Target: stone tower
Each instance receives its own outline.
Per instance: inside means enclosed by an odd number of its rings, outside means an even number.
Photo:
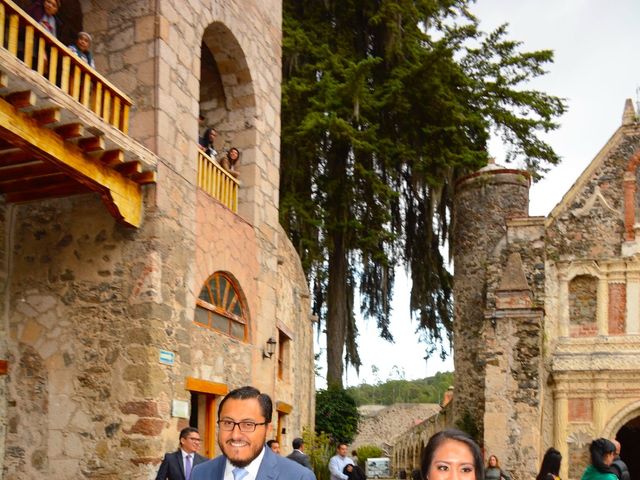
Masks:
[[[527,216],[530,178],[524,171],[502,168],[492,162],[481,170],[463,178],[457,183],[454,209],[453,252],[455,273],[454,292],[454,359],[456,375],[455,394],[453,406],[455,424],[470,432],[477,428],[477,439],[483,441],[483,419],[485,412],[485,400],[486,350],[483,340],[485,317],[488,268],[504,243],[507,229],[507,222],[510,218]]]

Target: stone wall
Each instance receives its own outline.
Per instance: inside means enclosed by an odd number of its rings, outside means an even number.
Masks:
[[[135,101],[129,134],[156,154],[157,184],[145,188],[143,225],[139,230],[125,228],[116,223],[95,195],[86,195],[1,208],[0,281],[2,300],[0,332],[6,331],[7,345],[0,344],[0,359],[9,359],[9,376],[0,378],[0,412],[6,420],[6,438],[0,426],[0,449],[4,478],[152,478],[163,453],[176,447],[178,430],[188,421],[173,414],[172,401],[189,401],[186,379],[193,378],[229,389],[253,383],[280,403],[293,407],[287,418],[287,443],[307,425],[313,427],[313,347],[307,287],[298,258],[278,222],[281,1],[136,0],[128,2],[80,0],[84,26],[93,36],[98,69]],[[216,64],[204,70],[219,77],[218,103],[209,110],[227,142],[241,148],[239,215],[230,211],[196,188],[197,119],[201,106],[201,47],[204,41]],[[193,322],[196,297],[204,281],[216,271],[226,271],[236,279],[247,301],[250,329],[246,343]],[[276,358],[263,358],[265,341],[280,331],[286,331],[291,337],[286,377],[278,379]],[[171,351],[176,357],[170,366],[159,362],[160,351]],[[11,223],[4,217],[11,208]]]
[[[349,449],[356,449],[364,445],[375,445],[384,450],[386,456],[391,454],[391,448],[402,435],[408,430],[432,416],[440,410],[440,406],[436,404],[394,404],[369,413],[364,405],[358,409],[362,416],[358,428],[358,432]]]

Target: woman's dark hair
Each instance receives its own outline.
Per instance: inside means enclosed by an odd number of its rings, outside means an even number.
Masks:
[[[204,133],[200,140],[200,144],[204,147],[206,147],[211,143],[209,139],[209,134],[210,136],[211,131],[216,131],[216,129],[214,128],[207,128]]]
[[[239,160],[240,154],[239,149],[235,147],[231,147],[228,151],[227,153],[227,157],[230,166],[234,166]],[[232,160],[230,156],[231,151],[232,151],[235,150],[238,156],[237,157],[235,160]]]
[[[552,447],[547,450],[544,455],[538,475],[536,476],[536,480],[544,480],[548,474],[552,474],[555,476],[559,476],[559,473],[561,464],[562,456],[559,451]]]
[[[468,447],[472,454],[476,480],[484,480],[484,469],[481,450],[474,440],[466,433],[455,429],[447,429],[434,434],[429,440],[425,448],[422,453],[421,464],[421,479],[426,480],[428,477],[428,473],[436,450],[444,443],[449,440],[454,440],[463,443]]]
[[[604,462],[604,457],[606,454],[615,453],[616,449],[615,445],[610,440],[603,438],[598,438],[592,442],[589,448],[591,456],[591,463],[597,470],[603,473],[610,473],[610,469]]]

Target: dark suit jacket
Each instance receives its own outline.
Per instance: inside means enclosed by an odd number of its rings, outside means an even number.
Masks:
[[[286,457],[312,470],[312,468],[309,456],[298,450],[295,450],[291,453]]]
[[[182,459],[182,453],[179,448],[176,452],[168,453],[165,456],[161,464],[156,477],[156,480],[185,480],[184,467]],[[194,453],[192,468],[199,464],[208,461],[207,457]],[[192,479],[193,477],[193,469],[192,471]]]
[[[314,473],[310,470],[284,457],[279,456],[272,452],[270,448],[265,448],[263,458],[257,473],[257,480],[316,480]],[[225,471],[226,461],[226,457],[222,455],[199,465],[193,470],[191,480],[223,480]]]

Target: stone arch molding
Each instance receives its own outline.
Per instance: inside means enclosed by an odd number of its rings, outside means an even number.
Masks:
[[[248,62],[248,58],[237,36],[226,24],[220,21],[213,21],[207,25],[202,34],[202,41],[212,54],[218,69],[225,99],[225,108],[230,115],[225,120],[227,130],[234,131],[236,135],[245,139],[240,146],[245,149],[249,146],[254,146],[257,141],[256,124],[257,110],[256,87],[252,70]]]
[[[573,262],[567,265],[562,269],[561,278],[566,281],[569,282],[578,276],[585,275],[594,277],[598,279],[602,278],[603,273],[596,261],[589,261],[587,262]]]
[[[617,431],[628,422],[632,419],[640,416],[640,400],[632,402],[624,407],[608,421],[603,431],[603,437],[608,438],[614,438]]]

